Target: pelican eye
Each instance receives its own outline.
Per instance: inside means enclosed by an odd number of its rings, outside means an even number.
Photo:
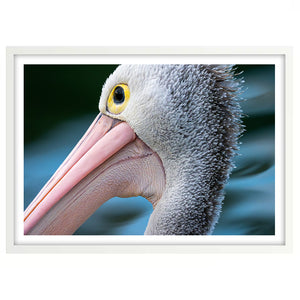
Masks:
[[[124,84],[117,84],[112,90],[109,96],[107,103],[107,108],[110,113],[116,114],[120,114],[126,107],[128,103],[130,94],[129,90],[128,85]]]
[[[125,99],[125,95],[124,90],[121,86],[117,86],[114,91],[113,98],[113,100],[115,104],[119,104],[123,103]]]

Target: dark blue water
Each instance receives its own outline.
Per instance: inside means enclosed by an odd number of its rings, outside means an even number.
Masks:
[[[275,233],[275,187],[274,142],[274,122],[275,112],[274,101],[275,97],[274,74],[274,66],[245,66],[243,75],[245,82],[245,90],[242,97],[248,100],[241,103],[245,115],[244,122],[246,129],[240,141],[241,142],[239,154],[235,159],[236,166],[225,189],[226,194],[220,219],[214,231],[214,235],[271,235]],[[29,204],[39,191],[52,175],[86,130],[95,117],[97,104],[95,102],[95,114],[90,114],[66,120],[52,129],[47,131],[32,142],[25,144],[24,161],[24,190],[25,208]],[[90,219],[77,230],[76,234],[105,235],[138,235],[143,234],[152,210],[152,205],[145,199],[140,197],[125,199],[113,198],[100,207]]]

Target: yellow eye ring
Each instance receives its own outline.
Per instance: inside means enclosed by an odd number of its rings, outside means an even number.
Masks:
[[[119,114],[124,111],[128,103],[130,95],[129,89],[127,85],[125,84],[119,84],[114,87],[109,96],[107,103],[107,108],[110,113],[115,114]]]

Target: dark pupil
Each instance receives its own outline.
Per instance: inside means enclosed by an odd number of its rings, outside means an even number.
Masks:
[[[113,97],[114,103],[119,104],[123,103],[125,99],[125,96],[124,91],[122,87],[118,86],[118,88],[117,86],[114,92],[114,96]]]

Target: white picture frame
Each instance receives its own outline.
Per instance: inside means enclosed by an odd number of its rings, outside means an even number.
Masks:
[[[155,252],[159,253],[170,252],[174,253],[227,252],[289,252],[292,248],[292,209],[291,184],[291,121],[291,112],[292,94],[291,90],[292,72],[292,49],[284,47],[146,47],[9,47],[7,51],[7,188],[7,221],[6,225],[7,243],[7,253],[54,253],[58,252],[73,253],[134,253]],[[20,149],[22,140],[18,115],[22,117],[22,106],[17,105],[22,97],[22,87],[19,75],[25,62],[29,62],[41,63],[48,59],[50,63],[76,63],[79,59],[80,62],[101,63],[104,57],[107,63],[128,61],[138,63],[148,59],[150,63],[155,62],[161,63],[178,61],[182,63],[194,62],[198,57],[202,62],[227,63],[262,63],[262,61],[278,61],[280,68],[277,78],[281,85],[280,89],[276,91],[282,109],[276,111],[276,117],[281,120],[276,129],[278,135],[276,147],[277,155],[282,158],[277,162],[282,164],[276,176],[276,185],[281,187],[275,194],[282,200],[277,208],[277,216],[281,216],[281,225],[280,236],[276,238],[266,236],[251,238],[243,235],[236,240],[232,237],[223,237],[218,240],[213,237],[205,237],[206,240],[202,240],[184,237],[164,237],[154,236],[146,240],[118,236],[113,239],[104,239],[100,241],[92,238],[64,236],[48,237],[20,237],[20,207],[17,196],[22,190],[22,183],[18,178],[22,161],[18,158],[17,149]]]

